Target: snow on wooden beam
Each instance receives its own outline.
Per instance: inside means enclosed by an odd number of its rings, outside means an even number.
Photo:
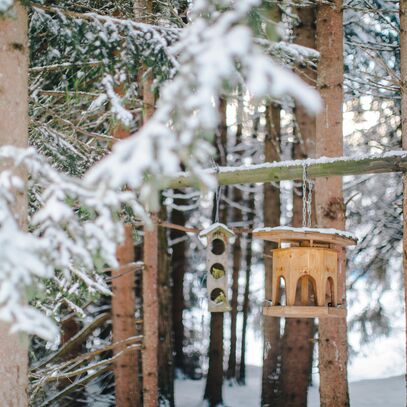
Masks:
[[[312,178],[330,176],[342,176],[399,172],[407,171],[407,151],[392,151],[378,155],[361,155],[353,157],[323,157],[315,159],[284,161],[235,167],[219,167],[218,170],[212,169],[207,169],[207,174],[215,175],[220,185],[224,185],[258,183],[287,180],[295,180],[302,179],[304,162],[307,166],[307,170],[308,176]],[[168,188],[178,189],[181,188],[198,186],[197,178],[186,172],[180,174],[169,182]]]

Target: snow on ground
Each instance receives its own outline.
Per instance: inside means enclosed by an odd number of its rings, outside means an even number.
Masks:
[[[350,383],[350,395],[351,407],[399,407],[404,405],[405,401],[405,384],[403,375],[389,378],[359,381]],[[249,366],[247,370],[248,377],[246,386],[229,386],[225,383],[224,390],[224,402],[227,407],[255,407],[260,406],[260,400],[261,368],[253,366]],[[175,395],[176,407],[201,407],[205,381],[180,380],[176,380],[175,387]],[[319,396],[317,387],[311,387],[309,393],[309,407],[319,407]]]

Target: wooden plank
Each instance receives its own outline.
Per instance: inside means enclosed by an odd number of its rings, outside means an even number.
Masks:
[[[342,318],[346,317],[346,309],[338,307],[328,307],[306,306],[280,306],[264,305],[263,310],[263,315],[271,317],[299,318]]]
[[[366,155],[355,158],[347,157],[311,159],[306,160],[308,176],[312,178],[331,176],[342,176],[399,172],[407,171],[407,151],[393,151],[380,155]],[[303,161],[282,161],[277,162],[246,166],[236,167],[220,167],[218,172],[212,169],[205,171],[209,174],[213,174],[220,185],[226,185],[256,183],[273,182],[285,180],[298,180],[302,179],[303,173]],[[195,187],[199,186],[197,179],[189,173],[180,173],[180,174],[174,178],[163,183],[163,189],[170,188],[180,189],[188,187]]]

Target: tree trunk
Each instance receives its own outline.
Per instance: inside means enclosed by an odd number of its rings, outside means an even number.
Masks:
[[[156,407],[159,403],[159,355],[160,305],[158,293],[159,269],[159,249],[158,214],[152,214],[153,225],[151,229],[146,227],[144,229],[144,250],[143,257],[145,266],[142,279],[144,334],[144,348],[142,354],[143,390],[143,407]],[[144,124],[154,114],[154,108],[155,98],[151,89],[152,83],[152,76],[143,78],[140,74],[141,89],[143,98],[143,120]],[[138,21],[145,22],[149,22],[147,15],[152,9],[152,0],[135,0],[134,4],[135,16]],[[141,73],[145,73],[145,69],[141,69]]]
[[[317,7],[317,48],[320,53],[320,61],[318,67],[318,87],[324,102],[323,111],[316,117],[316,156],[341,156],[343,151],[342,114],[343,92],[342,86],[343,80],[343,33],[342,0],[335,0],[333,6],[319,3]],[[335,319],[321,318],[319,322],[319,358],[321,407],[342,407],[349,406],[349,400],[347,374],[347,361],[348,355],[346,318]],[[345,216],[342,187],[342,178],[338,177],[317,178],[316,185],[316,194],[317,222],[319,227],[331,227],[339,229],[345,229]],[[338,247],[339,255],[338,286],[338,294],[339,302],[345,306],[345,292],[346,278],[344,249]]]
[[[27,146],[28,132],[28,49],[27,26],[27,12],[20,2],[14,2],[15,17],[0,17],[0,146],[11,145],[23,148]],[[28,406],[27,395],[28,340],[24,334],[9,334],[10,325],[0,321],[0,405],[17,407]],[[19,218],[20,226],[26,229],[27,209],[27,194],[18,194],[15,208],[15,215]],[[19,174],[25,179],[27,174]]]
[[[228,367],[226,377],[228,380],[232,380],[236,378],[236,365],[237,331],[237,316],[238,300],[239,278],[239,274],[241,262],[242,253],[241,244],[241,240],[240,235],[237,235],[233,247],[233,256],[232,279],[232,295],[230,304],[231,306],[231,326],[230,349],[228,363]]]
[[[167,234],[167,229],[161,227],[158,230],[158,290],[159,312],[159,322],[158,373],[159,371],[158,379],[159,397],[160,405],[174,407],[174,373],[173,354],[172,331],[172,298],[171,275],[170,265],[168,253]],[[160,214],[160,219],[166,221],[166,207],[162,204]]]
[[[223,404],[223,397],[222,393],[223,381],[223,325],[224,315],[221,311],[217,313],[211,313],[210,331],[209,360],[209,365],[205,390],[204,399],[208,401],[209,407],[215,407]]]
[[[236,373],[237,331],[238,296],[239,288],[239,276],[241,265],[242,252],[240,235],[237,235],[233,246],[232,284],[231,311],[231,323],[230,346],[228,365],[226,376],[227,380],[234,380],[236,377]],[[233,202],[238,205],[242,205],[242,191],[237,187],[233,187]],[[233,222],[238,223],[242,221],[242,213],[239,207],[233,207],[232,216]],[[237,128],[235,145],[237,146],[241,143],[242,127],[240,123]]]
[[[401,118],[402,140],[402,148],[407,151],[407,2],[404,0],[400,0],[400,78],[401,100]],[[407,352],[407,173],[403,173],[403,262],[404,280],[405,300],[406,332],[406,354]],[[407,387],[407,373],[406,375],[406,389]],[[406,373],[407,371],[407,365],[406,367]]]
[[[209,364],[205,389],[204,396],[204,400],[208,401],[210,407],[214,407],[223,403],[222,389],[223,385],[223,327],[224,315],[221,311],[215,313],[211,313],[209,350],[208,354]],[[227,129],[226,114],[227,100],[221,99],[219,104],[220,120],[220,130],[215,140],[215,145],[217,148],[218,155],[216,160],[219,165],[226,165]],[[227,222],[227,207],[222,201],[219,212],[219,220],[222,224]],[[214,207],[216,203],[214,199]],[[216,212],[214,208],[214,214]]]
[[[128,265],[135,261],[135,255],[131,225],[125,225],[125,239],[121,246],[117,247],[117,258],[121,267],[117,269],[112,269],[112,320],[113,342],[120,342],[136,335],[135,310],[135,274],[131,269],[129,273]],[[115,361],[114,365],[116,406],[120,407],[141,406],[140,392],[138,381],[138,351],[127,351]],[[114,349],[114,354],[123,351],[124,347],[120,346]]]
[[[315,324],[313,319],[304,318],[298,319],[286,318],[285,323],[282,350],[282,377],[281,390],[282,404],[286,407],[307,407],[308,389],[311,379],[314,344]],[[301,160],[311,157],[315,157],[315,118],[307,114],[305,108],[298,104],[295,109],[295,114],[298,127],[296,132],[298,137],[294,145],[293,158]],[[315,19],[316,15],[314,6],[297,8],[297,14],[300,21],[295,31],[297,44],[311,48],[315,48]],[[293,189],[293,212],[292,227],[302,227],[302,186]],[[316,74],[310,69],[305,68],[303,77],[311,86],[315,86]],[[312,224],[315,224],[315,209],[312,214]]]
[[[174,361],[175,369],[179,369],[180,372],[185,373],[185,362],[183,346],[184,344],[184,335],[183,312],[185,307],[184,294],[184,277],[186,269],[186,258],[185,254],[186,246],[184,238],[186,234],[177,230],[173,229],[170,231],[171,241],[175,242],[172,247],[172,257],[171,261],[173,285],[173,308],[172,312],[174,339]],[[184,226],[185,224],[185,216],[184,212],[176,209],[172,209],[171,218],[172,223]],[[182,200],[175,198],[174,203],[179,205],[183,203]],[[181,192],[177,190],[174,190],[174,194]]]
[[[144,227],[144,270],[142,279],[143,283],[143,293],[144,347],[142,354],[143,384],[143,407],[156,407],[158,404],[158,360],[159,338],[159,311],[158,288],[158,229],[156,216],[153,216],[153,225],[151,229]]]
[[[246,342],[247,326],[249,310],[250,282],[250,278],[252,262],[252,235],[247,233],[246,240],[246,246],[245,248],[246,252],[245,257],[246,261],[245,280],[245,286],[243,304],[243,311],[242,309],[243,317],[242,329],[241,348],[241,354],[239,370],[238,381],[239,384],[244,385],[246,384]],[[248,222],[250,228],[254,217],[255,204],[254,206],[255,201],[254,200],[255,198],[253,193],[248,193],[248,203],[247,207],[251,212],[248,213]]]
[[[264,407],[270,406],[277,407],[280,396],[281,350],[280,327],[280,318],[268,317],[264,317],[264,348],[263,361],[262,384],[261,405]],[[279,161],[280,156],[280,107],[275,105],[271,105],[267,107],[266,115],[267,125],[267,132],[264,143],[265,162]],[[279,185],[268,183],[264,185],[264,226],[269,226],[271,227],[280,225],[280,192]],[[271,257],[271,250],[276,246],[271,242],[264,242],[265,291],[265,299],[271,300],[272,262]]]

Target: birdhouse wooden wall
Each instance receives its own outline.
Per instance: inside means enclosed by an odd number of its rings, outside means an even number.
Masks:
[[[204,231],[199,235],[207,237],[207,258],[206,262],[207,268],[207,281],[208,303],[208,308],[210,312],[225,312],[230,310],[228,294],[228,238],[234,234],[224,225],[219,224],[213,226],[206,231]]]
[[[275,304],[279,301],[281,279],[283,278],[285,283],[286,301],[286,306],[294,306],[296,301],[296,294],[298,286],[300,285],[301,299],[301,305],[309,305],[309,282],[313,290],[315,306],[337,306],[337,278],[338,256],[337,251],[329,248],[313,247],[291,247],[289,248],[282,248],[273,250],[272,297],[272,303]]]

